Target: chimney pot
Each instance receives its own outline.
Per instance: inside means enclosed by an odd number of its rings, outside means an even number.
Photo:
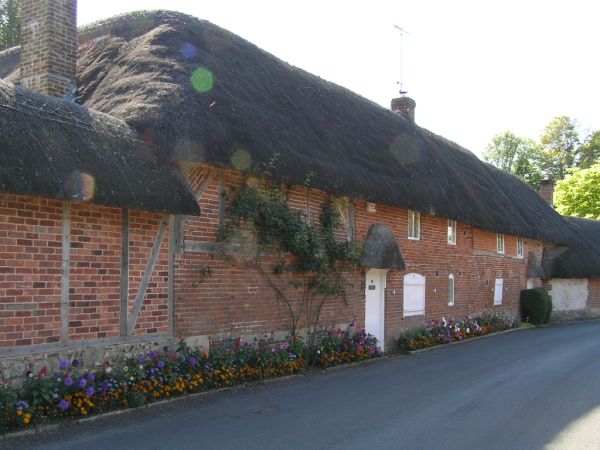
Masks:
[[[412,122],[415,122],[415,113],[416,103],[413,99],[409,97],[403,96],[404,97],[393,98],[391,101],[391,109],[392,111],[402,115],[408,119]]]

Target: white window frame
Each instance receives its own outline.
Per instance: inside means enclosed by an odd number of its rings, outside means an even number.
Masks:
[[[494,293],[494,306],[502,305],[503,291],[503,278],[496,278],[495,280]]]
[[[497,253],[501,254],[505,254],[505,243],[504,234],[502,234],[498,233],[497,235],[496,233],[497,241]]]
[[[447,243],[450,245],[456,245],[457,237],[457,221],[449,219],[448,220],[448,230]]]
[[[524,256],[524,239],[521,237],[517,237],[517,257],[519,258],[523,258]]]
[[[408,239],[413,240],[420,240],[420,212],[413,210],[408,210]]]
[[[449,281],[448,286],[449,291],[448,292],[448,306],[454,306],[455,302],[455,280],[454,276],[451,272],[448,277]]]

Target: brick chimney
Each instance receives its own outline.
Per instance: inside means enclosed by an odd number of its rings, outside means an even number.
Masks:
[[[20,62],[20,82],[23,86],[49,96],[61,98],[73,96],[76,86],[75,82],[77,50],[76,0],[21,0],[21,36],[22,40]]]
[[[554,206],[553,202],[554,184],[554,180],[550,179],[540,180],[539,190],[538,193],[543,199],[553,207]]]
[[[400,97],[391,99],[391,109],[392,111],[402,115],[408,119],[412,122],[416,121],[415,120],[415,112],[416,102],[409,97],[404,96]]]

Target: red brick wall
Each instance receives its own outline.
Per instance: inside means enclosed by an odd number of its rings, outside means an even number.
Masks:
[[[594,309],[598,310],[600,307],[600,279],[592,279],[588,281],[588,309]]]
[[[0,194],[0,348],[54,343],[61,341],[61,305],[63,202],[46,198]],[[97,339],[120,336],[121,209],[72,202],[71,219],[68,330],[69,341]],[[151,277],[134,334],[168,333],[168,232],[166,232],[156,265]],[[163,215],[132,210],[129,219],[129,250],[130,254],[129,287],[130,313]]]
[[[273,266],[281,259],[270,256],[263,257],[262,264],[265,273],[247,264],[252,254],[252,245],[246,242],[245,250],[226,254],[188,251],[176,256],[176,265],[174,320],[176,336],[257,334],[289,330],[289,311],[270,283],[274,283],[288,297],[296,309],[301,297],[301,289],[291,288],[288,278],[272,274]],[[186,241],[214,244],[219,224],[219,196],[221,177],[217,174],[203,193],[200,201],[201,217],[186,218],[184,237]],[[362,313],[362,292],[357,306],[356,301],[357,296],[351,287],[352,294],[347,306],[342,299],[329,299],[322,310],[320,323],[348,323]],[[282,190],[292,208],[307,211],[307,195],[309,199],[308,211],[311,222],[318,221],[321,203],[325,200],[325,193],[301,187]],[[188,177],[195,191],[209,179],[211,170],[204,167],[197,167],[191,171]],[[223,179],[228,190],[243,183],[240,175],[231,171],[223,171]],[[211,274],[201,273],[210,269]],[[304,320],[299,326],[306,325]],[[350,280],[355,283],[360,280]]]
[[[56,342],[60,340],[60,318],[62,246],[62,202],[54,200],[13,195],[0,194],[0,300],[0,347],[8,347]]]
[[[373,223],[384,223],[395,236],[407,266],[406,271],[389,270],[387,277],[385,327],[388,347],[401,331],[433,318],[460,317],[493,307],[493,290],[496,277],[504,280],[502,308],[516,313],[520,289],[525,287],[526,258],[516,258],[516,236],[505,236],[505,256],[496,253],[496,235],[458,222],[456,246],[447,244],[447,219],[421,213],[421,240],[408,240],[407,210],[378,204],[376,213],[368,213],[365,201],[358,200],[354,203],[356,238],[362,241]],[[210,245],[213,251],[180,251],[175,258],[175,279],[174,324],[175,334],[182,337],[257,334],[290,330],[289,311],[271,284],[276,285],[297,309],[303,291],[291,287],[288,278],[272,274],[273,266],[282,259],[276,255],[262,257],[264,273],[247,263],[253,253],[214,247],[223,205],[220,194],[222,179],[227,191],[244,182],[239,173],[223,170],[222,175],[214,174],[200,201],[202,217],[185,217],[183,237],[186,245]],[[7,347],[59,341],[60,325],[62,201],[2,194],[0,202],[0,295],[7,300],[0,303],[0,346]],[[121,210],[86,204],[72,204],[69,336],[73,340],[119,336],[120,294]],[[138,211],[129,211],[129,308],[130,312],[164,215]],[[168,332],[168,256],[169,236],[166,232],[134,334]],[[327,299],[319,324],[348,323],[355,319],[361,327],[364,323],[365,269],[347,270],[348,296],[346,303],[340,299]],[[403,311],[403,276],[414,272],[426,277],[425,315],[404,318]],[[317,224],[322,202],[328,197],[324,192],[302,186],[282,189],[292,208],[307,211],[311,221]],[[213,168],[198,166],[188,173],[195,189],[210,178]],[[538,241],[525,240],[525,255],[532,250],[541,261],[542,248]],[[448,306],[448,277],[451,272],[455,278],[455,304]],[[340,229],[337,237],[343,238],[348,230]]]
[[[70,287],[69,306],[69,340],[92,339],[120,336],[120,278],[121,256],[121,210],[117,208],[102,208],[94,205],[73,203],[71,210]]]
[[[168,333],[168,230],[164,236],[157,261],[151,276],[134,332],[135,335],[151,333]],[[129,214],[129,316],[132,312],[135,298],[139,288],[144,272],[152,251],[153,244],[163,218],[163,214],[152,213],[131,210]]]
[[[389,345],[402,330],[419,325],[430,318],[459,317],[493,308],[493,291],[496,277],[505,279],[502,308],[516,314],[520,290],[526,286],[525,271],[527,258],[517,258],[516,237],[505,235],[505,255],[496,253],[496,235],[461,223],[457,224],[457,244],[452,246],[447,243],[447,219],[421,214],[421,240],[408,240],[408,210],[377,204],[375,213],[367,212],[366,201],[356,200],[355,205],[355,226],[357,239],[364,239],[370,226],[375,223],[383,223],[394,234],[403,254],[407,268],[405,272],[394,270],[388,272],[386,294],[386,340]],[[289,325],[288,312],[263,274],[256,269],[245,264],[240,255],[188,251],[178,255],[176,265],[175,331],[182,336],[234,334],[255,334],[287,329]],[[356,319],[360,325],[364,325],[364,309],[365,269],[360,268],[346,275],[350,285],[348,303],[338,300],[327,301],[320,324],[327,325],[333,322],[346,323]],[[214,243],[219,219],[219,176],[213,174],[214,178],[201,197],[202,217],[187,219],[184,234],[185,241]],[[426,276],[426,303],[425,315],[403,318],[403,276],[411,271]],[[321,203],[327,198],[325,193],[303,187],[283,189],[291,208],[307,211],[314,224],[318,221]],[[200,166],[191,170],[189,177],[195,189],[207,180],[212,169]],[[223,170],[223,179],[227,188],[240,185],[242,178],[234,172]],[[455,304],[448,306],[448,277],[451,272],[455,278]],[[524,256],[531,250],[541,259],[541,247],[538,242],[525,239]],[[268,273],[276,259],[265,258],[262,263]],[[275,281],[280,288],[286,287],[286,280]],[[209,267],[212,275],[202,275],[201,271]],[[345,236],[345,230],[339,230],[339,238]],[[274,280],[281,280],[276,276],[270,276]]]

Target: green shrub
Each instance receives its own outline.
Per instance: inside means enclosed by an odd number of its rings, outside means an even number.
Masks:
[[[547,299],[548,295],[544,289],[540,288],[534,288],[532,289],[526,289],[521,291],[520,304],[521,302],[521,313],[522,321],[531,323],[535,325],[541,325],[545,321],[548,309],[548,303]]]
[[[546,299],[547,307],[546,315],[544,319],[544,324],[545,324],[549,323],[551,315],[553,308],[552,299],[550,295],[549,295],[547,291],[544,291],[546,295]]]

